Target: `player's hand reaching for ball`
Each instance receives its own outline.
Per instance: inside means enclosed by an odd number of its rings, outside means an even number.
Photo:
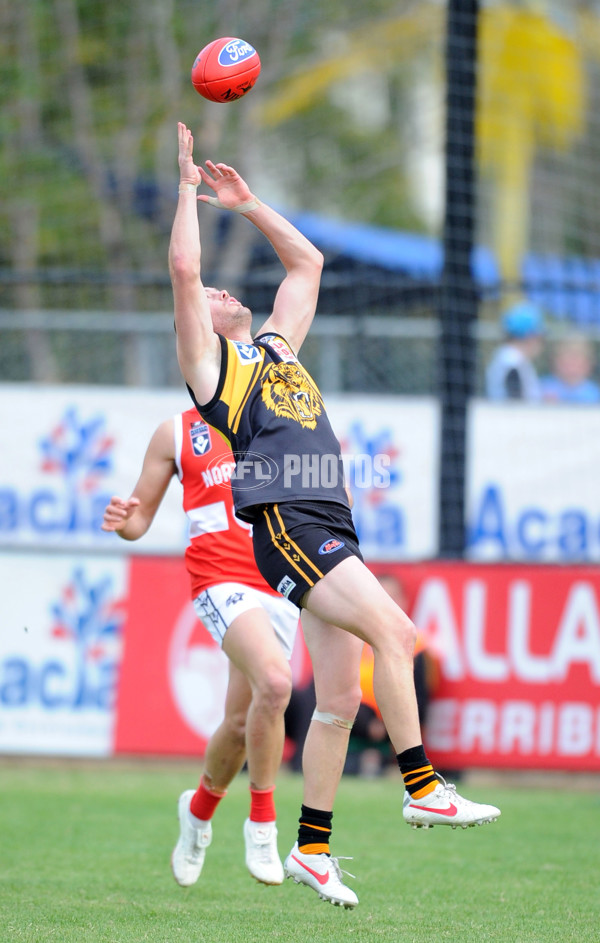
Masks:
[[[130,498],[125,500],[114,495],[105,509],[101,529],[104,531],[112,532],[121,530],[126,524],[140,503],[139,499],[135,498]]]
[[[230,210],[254,200],[255,198],[246,183],[233,167],[220,163],[216,164],[209,160],[205,161],[208,171],[201,167],[197,168],[203,180],[215,193],[218,201],[217,205]],[[215,198],[203,194],[198,197],[199,201],[215,204]]]
[[[233,167],[220,163],[216,164],[209,160],[205,161],[207,170],[195,164],[193,158],[193,136],[185,124],[178,122],[178,160],[180,171],[180,191],[197,186],[203,181],[214,191],[215,197],[204,194],[198,195],[198,200],[221,208],[243,212],[256,208],[258,202],[243,179]]]
[[[178,162],[180,170],[180,184],[191,184],[195,186],[199,185],[202,180],[200,173],[200,169],[195,164],[193,158],[193,137],[191,132],[182,122],[178,122]]]

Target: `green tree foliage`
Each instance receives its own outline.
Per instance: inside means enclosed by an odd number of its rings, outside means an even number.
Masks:
[[[180,118],[194,129],[198,159],[209,156],[232,163],[286,203],[391,225],[425,226],[411,202],[403,158],[407,142],[401,128],[402,80],[387,47],[378,62],[378,44],[390,17],[406,16],[408,5],[382,0],[365,5],[355,0],[219,0],[211,5],[189,0],[0,0],[0,265],[20,275],[22,290],[9,297],[18,307],[40,307],[49,300],[28,275],[42,269],[112,273],[112,286],[104,302],[111,308],[138,308],[141,294],[128,277],[131,272],[165,272],[165,255],[176,190],[175,125]],[[264,71],[251,97],[226,107],[203,101],[192,88],[188,75],[198,49],[218,35],[242,35],[259,49]],[[272,96],[286,97],[286,79],[303,68],[310,73],[341,57],[349,57],[349,74],[321,85],[315,97],[299,109],[292,100],[288,117],[267,122],[262,111]],[[361,75],[375,69],[383,78],[382,93],[387,100],[376,127],[365,126],[360,114],[371,107],[367,91],[361,100]],[[221,249],[220,268],[232,272],[249,257],[247,242],[232,225],[230,241]]]

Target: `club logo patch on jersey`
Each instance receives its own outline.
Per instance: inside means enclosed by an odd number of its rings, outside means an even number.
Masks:
[[[341,548],[345,545],[344,542],[336,538],[331,538],[324,542],[319,549],[318,552],[321,555],[329,554],[334,552]]]
[[[202,456],[209,452],[212,446],[210,436],[210,432],[208,424],[202,421],[197,421],[192,424],[189,430],[193,454],[197,456]]]
[[[278,416],[297,422],[305,428],[314,429],[323,410],[323,402],[320,394],[308,375],[298,363],[278,363],[269,365],[263,374],[262,383],[262,399],[266,406]]]
[[[261,350],[253,344],[250,344],[237,341],[231,341],[241,363],[245,365],[260,361],[262,354]]]
[[[286,575],[282,579],[277,586],[277,590],[280,594],[286,598],[288,598],[291,591],[295,588],[296,584],[290,577]]]
[[[268,345],[284,362],[297,362],[297,358],[285,340],[277,335],[265,335],[260,338],[261,342]]]

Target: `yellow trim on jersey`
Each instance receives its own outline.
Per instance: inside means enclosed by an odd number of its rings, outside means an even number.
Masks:
[[[281,532],[287,541],[292,545],[295,550],[315,572],[321,579],[324,575],[308,557],[303,552],[299,546],[293,541],[291,539],[285,530],[285,526],[282,518],[280,514],[278,504],[273,504],[273,510],[276,515],[280,525]]]
[[[254,386],[258,380],[261,373],[263,364],[261,362],[255,366],[254,373],[247,387],[245,395],[240,403],[236,412],[232,419],[231,425],[231,429],[234,434],[238,433],[239,425],[243,411],[249,398]],[[230,409],[230,419],[231,417],[231,407]]]
[[[231,449],[232,445],[231,441],[226,431],[221,430],[211,425],[210,428],[217,432],[220,437],[227,445]]]
[[[232,434],[237,434],[244,407],[260,375],[264,361],[264,351],[261,351],[260,359],[245,365],[241,363],[234,345],[231,341],[227,340],[228,350],[227,370],[220,399],[228,408],[228,426]],[[248,382],[248,371],[252,371]]]

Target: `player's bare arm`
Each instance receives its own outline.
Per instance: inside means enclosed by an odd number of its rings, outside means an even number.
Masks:
[[[285,269],[286,274],[278,290],[271,315],[259,331],[271,331],[282,334],[297,353],[306,336],[315,315],[324,256],[288,220],[256,198],[247,184],[234,168],[223,163],[216,163],[206,160],[207,171],[202,167],[197,168],[203,182],[215,192],[217,198],[204,194],[197,196],[200,201],[242,212],[269,240]]]
[[[114,495],[105,509],[102,530],[115,532],[125,540],[136,540],[143,536],[149,529],[165,494],[171,479],[176,472],[174,456],[174,437],[173,420],[166,420],[155,431],[146,451],[140,476],[131,495],[127,500]]]
[[[262,206],[248,216],[270,241],[286,270],[286,274],[277,291],[271,315],[258,332],[272,331],[283,335],[297,354],[308,333],[316,311],[323,263],[323,254],[288,221],[270,208]]]
[[[212,398],[217,385],[220,366],[220,346],[213,327],[209,305],[201,278],[201,247],[198,217],[196,188],[202,181],[201,171],[193,161],[193,136],[184,124],[178,123],[178,160],[180,172],[179,197],[169,245],[169,269],[173,288],[175,321],[177,334],[177,355],[182,374],[200,402],[207,402]]]

